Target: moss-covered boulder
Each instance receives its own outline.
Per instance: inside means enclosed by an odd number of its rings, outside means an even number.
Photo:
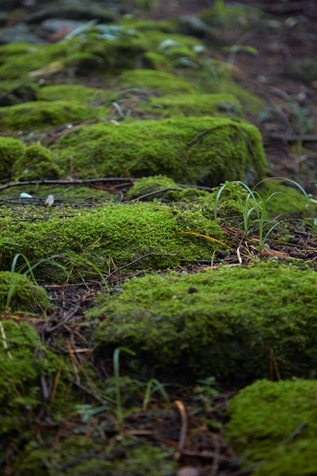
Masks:
[[[251,472],[255,476],[265,476],[269,475],[280,476],[291,476],[313,475],[317,473],[317,456],[315,451],[317,435],[317,418],[316,414],[317,398],[317,380],[294,380],[274,382],[261,380],[242,390],[230,403],[229,411],[231,416],[231,420],[227,427],[227,437],[241,459],[243,466],[247,473]]]
[[[115,176],[139,177],[162,174],[179,182],[212,186],[228,180],[241,180],[249,184],[256,183],[261,179],[267,168],[261,137],[257,128],[245,122],[224,118],[190,117],[151,121],[142,121],[118,125],[108,124],[78,127],[63,136],[54,148],[58,153],[57,162],[66,175],[76,172],[80,177],[91,177],[97,173],[100,177]]]
[[[11,169],[14,163],[21,158],[24,154],[25,147],[21,141],[11,138],[4,137],[0,137],[0,180],[11,178]]]
[[[135,351],[140,364],[147,373],[156,368],[166,377],[176,380],[201,377],[214,376],[221,382],[242,383],[270,375],[270,358],[282,376],[308,376],[317,366],[317,353],[314,343],[317,337],[315,322],[317,315],[315,303],[317,298],[317,273],[311,270],[302,270],[294,266],[283,266],[271,261],[266,264],[253,266],[247,269],[226,267],[192,275],[184,274],[150,275],[143,278],[133,279],[124,286],[122,293],[113,296],[101,295],[89,316],[101,319],[96,339],[97,352],[100,357],[111,348],[123,345]]]
[[[21,218],[21,210],[5,211],[6,218],[0,218],[0,224],[3,228],[0,239],[2,269],[10,269],[12,260],[16,253],[23,253],[34,264],[41,264],[34,269],[35,275],[47,282],[51,280],[74,280],[85,277],[108,275],[110,271],[124,265],[132,264],[125,270],[150,268],[159,269],[197,261],[201,259],[210,259],[214,249],[220,246],[216,243],[210,243],[194,236],[179,234],[183,232],[192,231],[214,237],[221,241],[223,235],[221,229],[216,223],[205,217],[201,209],[181,209],[158,204],[137,203],[132,205],[115,205],[101,206],[94,209],[69,210],[29,208],[23,210],[23,222]]]

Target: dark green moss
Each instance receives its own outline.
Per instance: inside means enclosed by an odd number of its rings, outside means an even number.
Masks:
[[[118,80],[119,86],[130,88],[140,88],[164,94],[176,94],[193,93],[194,91],[193,87],[190,82],[181,76],[178,76],[174,74],[162,71],[157,71],[150,69],[144,69],[140,70],[136,70],[126,71],[119,76]]]
[[[33,144],[26,148],[22,157],[16,160],[12,168],[12,172],[17,180],[34,180],[57,179],[61,174],[61,173],[57,165],[55,164],[52,152],[46,148],[35,144]]]
[[[316,416],[317,394],[317,382],[308,380],[295,380],[275,382],[261,380],[242,390],[230,403],[231,420],[227,427],[227,436],[240,457],[245,469],[251,469],[254,476],[265,476],[269,475],[280,476],[291,476],[313,475],[317,473],[317,459],[315,449],[317,434],[317,420]]]
[[[7,179],[11,177],[11,169],[14,163],[22,157],[24,153],[25,148],[22,142],[18,140],[12,138],[0,137],[0,179]]]
[[[246,269],[226,267],[194,275],[154,275],[132,280],[125,285],[121,294],[113,296],[101,295],[98,303],[89,315],[95,318],[101,317],[96,343],[99,348],[99,355],[110,346],[124,345],[136,351],[138,359],[175,380],[182,380],[182,376],[214,376],[221,382],[244,382],[269,375],[269,355],[273,351],[281,376],[308,375],[317,365],[317,352],[313,343],[317,338],[315,322],[317,316],[314,302],[317,298],[317,273],[309,270],[303,271],[292,266],[284,266],[271,262]]]

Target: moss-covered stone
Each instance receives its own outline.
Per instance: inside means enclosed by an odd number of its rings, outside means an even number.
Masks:
[[[11,138],[4,137],[0,137],[0,180],[11,178],[11,169],[14,163],[22,157],[24,153],[25,148],[22,142],[18,140]]]
[[[18,273],[6,271],[0,271],[0,311],[4,311],[5,309],[9,309],[14,312],[19,311],[34,312],[36,309],[45,310],[49,307],[49,300],[46,291],[41,287],[33,283],[24,275]]]
[[[40,88],[38,92],[38,99],[41,101],[67,101],[71,98],[72,101],[77,101],[83,104],[91,105],[98,104],[98,105],[109,104],[111,98],[116,95],[111,91],[83,86],[84,85],[69,83],[71,84],[66,84],[50,85]]]
[[[34,264],[41,260],[45,261],[34,270],[37,277],[43,279],[45,283],[55,280],[62,281],[66,279],[75,280],[83,277],[107,275],[113,266],[118,267],[135,261],[133,268],[142,269],[150,267],[159,269],[191,262],[201,259],[210,259],[213,249],[219,246],[194,237],[179,234],[179,232],[192,231],[215,237],[221,240],[222,234],[220,227],[209,219],[205,218],[201,210],[182,210],[163,205],[138,203],[130,206],[124,205],[101,206],[91,210],[68,210],[40,209],[33,207],[23,209],[22,220],[20,210],[5,211],[6,218],[0,219],[0,224],[3,228],[0,239],[1,249],[1,269],[9,269],[15,253],[23,253]],[[57,267],[56,262],[64,265],[64,271]],[[130,267],[125,270],[130,273]]]
[[[75,173],[82,177],[89,177],[96,174],[100,176],[127,176],[138,177],[154,175],[166,175],[179,182],[212,186],[227,180],[241,180],[251,184],[260,180],[265,172],[267,167],[260,134],[255,127],[247,123],[224,118],[204,118],[191,117],[154,121],[143,121],[118,125],[107,124],[76,128],[62,137],[54,148],[59,154],[57,161],[65,174]]]
[[[4,107],[0,109],[0,123],[2,128],[6,130],[20,130],[41,129],[63,124],[70,122],[74,122],[90,118],[91,116],[86,106],[80,104],[75,101],[68,101],[45,102],[45,101],[30,102],[8,107]]]
[[[253,476],[265,476],[269,475],[280,476],[293,476],[312,475],[317,473],[317,458],[315,449],[317,434],[317,420],[316,416],[317,396],[317,382],[313,380],[294,380],[275,382],[261,380],[242,390],[230,403],[231,420],[227,427],[227,436],[241,459],[244,468],[251,471]]]
[[[138,70],[134,70],[126,71],[119,76],[118,80],[118,84],[123,87],[130,88],[141,88],[163,94],[186,94],[193,93],[194,89],[191,83],[184,78],[168,72],[162,71],[156,71],[152,69],[144,69]]]
[[[229,94],[205,94],[201,94],[183,95],[179,94],[174,97],[168,96],[157,98],[150,98],[149,102],[143,103],[138,108],[154,116],[157,116],[162,118],[180,116],[214,116],[227,115],[233,117],[239,117],[241,114],[241,107],[239,101],[233,96]]]
[[[17,180],[34,180],[57,179],[60,175],[60,171],[57,165],[55,164],[52,152],[46,148],[35,144],[33,144],[25,149],[23,156],[16,160],[12,168],[12,172]]]
[[[247,269],[226,267],[194,275],[149,275],[143,278],[133,279],[124,286],[122,293],[113,296],[101,295],[96,306],[90,312],[88,316],[101,319],[96,339],[97,354],[101,357],[106,350],[122,344],[135,351],[144,371],[148,373],[157,368],[163,375],[177,381],[185,378],[215,376],[218,381],[243,383],[270,375],[270,354],[272,352],[281,376],[308,376],[317,366],[317,353],[314,343],[317,337],[315,323],[316,318],[317,276],[315,272],[308,269],[304,271],[293,266],[282,266],[272,261],[266,264],[253,266]]]

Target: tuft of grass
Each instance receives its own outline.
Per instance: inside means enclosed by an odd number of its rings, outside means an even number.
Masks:
[[[267,240],[273,231],[281,222],[271,219],[268,212],[268,205],[271,199],[278,194],[283,194],[283,192],[273,190],[276,183],[272,185],[264,196],[256,190],[261,185],[269,181],[281,181],[289,183],[298,188],[307,200],[307,208],[309,208],[311,201],[310,197],[300,184],[291,179],[280,177],[274,178],[268,178],[261,181],[252,189],[246,184],[240,181],[226,182],[220,187],[215,199],[214,218],[216,222],[218,215],[218,207],[222,194],[225,189],[230,189],[238,202],[239,206],[242,211],[243,221],[243,231],[246,236],[252,233],[257,233],[259,242],[259,252],[261,257]],[[233,184],[239,186],[246,191],[245,195],[238,192],[236,188]],[[287,195],[284,194],[288,199]]]

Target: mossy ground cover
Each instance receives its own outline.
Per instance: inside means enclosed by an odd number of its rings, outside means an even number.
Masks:
[[[269,375],[269,359],[272,352],[280,373],[284,377],[295,375],[310,375],[311,369],[316,367],[317,354],[314,350],[316,312],[314,304],[317,275],[313,270],[303,270],[290,266],[279,266],[273,262],[265,265],[257,265],[248,269],[226,267],[194,275],[153,275],[133,280],[126,284],[121,294],[112,297],[107,294],[99,297],[97,306],[90,313],[91,317],[101,318],[96,340],[100,352],[109,345],[115,347],[120,343],[136,351],[139,361],[148,362],[150,369],[157,367],[162,373],[169,372],[169,364],[173,363],[172,379],[177,371],[181,380],[190,370],[195,377],[215,376],[218,381],[245,382]]]
[[[316,245],[315,212],[311,198],[290,187],[258,188],[263,197],[270,195],[263,225],[265,246],[259,254],[259,234],[261,223],[246,189],[234,182],[217,198],[221,182],[240,180],[252,187],[269,172],[258,128],[242,119],[260,111],[264,102],[236,83],[235,76],[244,77],[233,61],[241,45],[225,48],[222,56],[201,39],[178,33],[177,21],[157,22],[126,17],[116,24],[87,24],[74,35],[49,45],[10,44],[0,46],[0,124],[7,137],[0,138],[1,207],[0,212],[0,302],[1,306],[0,339],[2,424],[0,442],[6,474],[73,475],[175,475],[180,464],[194,464],[204,473],[233,470],[231,453],[218,432],[224,417],[214,400],[219,390],[243,386],[260,378],[285,379],[292,376],[314,378],[316,366],[315,331],[316,274],[314,270]],[[312,408],[315,381],[286,381],[276,384],[260,381],[242,391],[231,404],[232,423],[227,431],[244,465],[261,474],[316,473],[310,442],[317,436]],[[223,28],[224,40],[259,23],[259,14],[233,6],[226,10],[223,2],[219,2],[202,17],[213,29]],[[186,420],[172,406],[169,400],[185,401],[190,418],[185,442],[197,451],[187,455],[181,445]],[[283,225],[282,213],[301,220]],[[5,185],[8,180],[26,181],[17,186]],[[254,259],[258,257],[275,257],[264,264]],[[53,193],[53,206],[45,206],[46,198]],[[301,261],[292,260],[292,245]],[[33,198],[20,198],[21,192],[29,192]],[[105,181],[88,183],[94,177]],[[312,463],[304,468],[304,459]],[[40,180],[56,181],[50,185]]]
[[[317,388],[316,380],[300,380],[295,379],[276,382],[272,382],[265,380],[260,380],[252,385],[245,388],[231,401],[230,406],[231,421],[227,427],[227,435],[241,458],[244,467],[252,471],[253,476],[261,476],[272,474],[279,476],[286,476],[291,474],[295,476],[316,474],[317,468],[317,461],[315,449],[317,428],[316,408]]]

